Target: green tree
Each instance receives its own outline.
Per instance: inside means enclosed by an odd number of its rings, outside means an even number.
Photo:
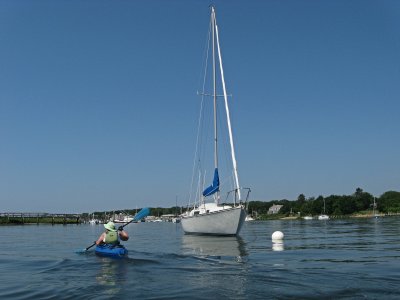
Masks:
[[[363,191],[361,188],[357,188],[355,193],[353,195],[355,202],[355,211],[358,211],[367,210],[370,206],[373,201],[373,197],[372,195],[368,193]]]
[[[392,191],[388,191],[381,195],[378,200],[377,206],[379,211],[381,211],[385,213],[396,213],[400,212],[400,192]]]
[[[305,203],[306,199],[304,194],[300,194],[297,199],[297,202],[301,205],[303,205]]]

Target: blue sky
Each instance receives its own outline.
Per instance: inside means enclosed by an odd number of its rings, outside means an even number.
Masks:
[[[172,207],[176,203],[186,205],[191,176],[199,102],[197,94],[209,19],[209,1],[170,1],[24,1],[2,0],[0,8],[0,211],[86,212],[152,206]],[[376,196],[388,190],[400,190],[400,119],[400,1],[213,1],[216,6],[228,93],[232,94],[231,110],[240,178],[243,186],[252,188],[251,200],[296,199],[300,193],[310,196],[353,193],[358,186]]]

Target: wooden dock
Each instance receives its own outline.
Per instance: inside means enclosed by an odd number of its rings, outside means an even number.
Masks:
[[[60,214],[58,213],[54,214],[50,213],[22,213],[8,212],[6,213],[0,213],[0,224],[53,224],[51,225],[58,224],[78,224],[82,223],[83,219],[81,214]]]

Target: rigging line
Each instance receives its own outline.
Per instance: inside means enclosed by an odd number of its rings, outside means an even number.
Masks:
[[[192,195],[194,179],[196,166],[197,157],[199,149],[199,142],[200,130],[202,122],[201,122],[203,114],[204,98],[204,96],[201,97],[200,111],[199,115],[197,133],[195,151],[193,164],[192,169],[192,176],[189,194],[189,204],[192,199]],[[202,89],[202,92],[204,95],[206,77],[208,66],[208,60],[210,44],[211,30],[211,20],[208,32],[208,38],[206,39],[205,54],[205,62],[203,66],[204,70]],[[204,58],[204,53],[203,56]]]
[[[193,209],[195,209],[197,202],[199,206],[200,204],[201,186],[200,182],[201,184],[201,173],[199,172],[198,176],[198,180],[197,187],[196,191],[193,205]]]
[[[209,28],[206,35],[205,39],[205,43],[203,51],[202,62],[203,62],[199,73],[198,80],[198,85],[196,86],[200,87],[201,83],[202,78],[203,79],[202,90],[203,95],[204,93],[204,77],[205,73],[204,70],[207,70],[208,60],[210,44],[211,28],[211,19],[209,23]],[[197,91],[197,94],[199,94],[199,91]]]
[[[231,188],[232,184],[232,180],[234,176],[234,174],[230,174],[232,175],[226,177],[222,180],[220,180],[220,187],[228,186],[228,187],[230,186]]]
[[[231,179],[230,185],[231,184],[230,190],[234,190],[236,185],[235,184],[235,171],[232,166],[233,166],[233,162],[231,157],[229,154],[230,150],[230,146],[229,139],[224,139],[223,143],[225,154],[225,160],[227,168],[230,172],[228,173],[232,174],[228,177]],[[224,126],[224,131],[226,135],[224,136],[229,136],[229,134],[227,126]]]
[[[232,160],[230,154],[229,156],[230,151],[230,147],[228,138],[222,138],[224,139],[220,139],[220,143],[222,143],[222,147],[224,155],[220,155],[225,158],[224,159],[224,165],[226,169],[228,174],[234,174],[232,167]],[[221,135],[222,136],[227,137],[229,136],[228,131],[226,124],[225,122],[220,122],[219,131],[220,129]],[[235,183],[234,176],[230,175],[229,178],[233,181],[229,182],[231,183],[231,189],[234,189],[235,185]],[[219,114],[221,120],[224,118],[226,121],[226,116],[223,116],[223,113],[220,109]],[[222,124],[225,124],[225,126],[222,126]]]
[[[199,117],[198,122],[198,126],[196,139],[196,143],[194,157],[192,169],[192,177],[191,181],[190,192],[189,201],[193,200],[192,199],[192,195],[194,180],[195,175],[196,165],[200,165],[200,160],[198,156],[199,152],[199,151],[200,131],[202,115],[203,115],[204,104],[203,97],[201,100]]]
[[[213,94],[205,93],[201,93],[197,92],[199,96],[200,95],[209,97],[213,97],[214,96]],[[216,96],[217,98],[221,98],[225,97],[225,95],[221,95],[217,94]],[[232,97],[232,94],[228,94],[230,95],[227,95],[227,97]]]

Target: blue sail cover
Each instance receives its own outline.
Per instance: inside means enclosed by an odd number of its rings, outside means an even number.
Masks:
[[[219,169],[215,168],[214,175],[214,177],[212,185],[206,188],[203,192],[203,196],[205,196],[206,197],[211,195],[218,191],[219,191],[219,179],[218,170]]]

